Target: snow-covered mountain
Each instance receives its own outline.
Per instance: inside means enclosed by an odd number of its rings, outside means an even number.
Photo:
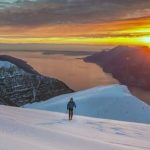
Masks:
[[[9,68],[15,66],[13,64],[7,61],[0,61],[0,68],[4,67],[5,68]]]
[[[23,107],[30,108],[40,109],[52,111],[61,112],[65,113],[66,111],[66,107],[68,100],[72,97],[73,97],[77,105],[76,109],[75,114],[94,117],[111,119],[128,121],[133,122],[150,123],[150,106],[146,104],[131,94],[126,86],[116,84],[116,85],[107,86],[103,86],[97,87],[90,89],[73,93],[55,97],[47,101],[24,105],[26,106]]]
[[[14,106],[20,106],[30,102],[40,101],[42,100],[46,100],[52,97],[60,95],[65,93],[69,93],[73,91],[66,85],[62,82],[56,79],[43,76],[36,71],[29,65],[25,62],[19,59],[12,57],[4,55],[2,56],[1,54],[0,59],[0,104],[2,104]]]
[[[16,66],[19,68],[20,68],[29,73],[34,74],[41,74],[39,73],[31,66],[25,61],[21,59],[17,58],[7,55],[0,55],[0,60],[2,65],[0,66],[6,67],[7,62]]]
[[[150,135],[150,125],[117,121],[92,118],[88,117],[82,117],[76,116],[73,121],[67,121],[67,115],[63,114],[45,111],[25,109],[21,108],[2,106],[0,106],[0,150],[101,150],[146,150],[150,149],[150,141],[149,143]]]

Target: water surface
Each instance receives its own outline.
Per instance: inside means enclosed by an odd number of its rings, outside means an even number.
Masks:
[[[0,54],[7,54],[24,60],[40,73],[47,76],[52,77],[59,79],[64,82],[71,88],[75,90],[80,90],[96,86],[103,85],[107,85],[111,84],[118,83],[118,81],[111,77],[112,76],[103,72],[102,68],[101,68],[95,64],[91,63],[87,63],[80,59],[78,59],[86,56],[69,55],[55,54],[49,55],[45,55],[41,52],[10,52],[4,51],[6,52],[1,52]]]

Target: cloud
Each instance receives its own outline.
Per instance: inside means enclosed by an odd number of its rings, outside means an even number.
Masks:
[[[6,1],[4,5],[4,1],[0,1],[0,5],[2,9],[0,9],[0,25],[3,26],[39,26],[44,25],[67,24],[73,24],[78,23],[85,24],[83,23],[102,22],[131,18],[141,17],[145,16],[149,16],[150,8],[150,1],[148,0],[19,0],[15,1],[11,0]]]

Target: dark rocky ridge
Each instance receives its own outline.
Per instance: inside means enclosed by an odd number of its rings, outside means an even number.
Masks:
[[[129,87],[135,87],[150,91],[150,48],[146,47],[131,47],[123,46],[119,46],[117,47],[112,49],[108,51],[98,52],[100,53],[95,53],[94,55],[84,58],[85,63],[86,62],[90,62],[95,63],[101,66],[105,72],[113,74],[112,75],[112,76],[120,81],[120,83],[127,85]]]
[[[30,102],[32,103],[33,102],[46,100],[52,97],[67,93],[73,92],[74,91],[67,86],[67,85],[60,81],[56,79],[47,77],[40,74],[24,61],[21,60],[10,56],[2,55],[0,57],[0,63],[5,62],[10,62],[12,65],[9,67],[5,67],[1,66],[0,69],[0,104],[15,106],[20,106]]]

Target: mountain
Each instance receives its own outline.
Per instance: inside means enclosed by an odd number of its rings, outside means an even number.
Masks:
[[[47,77],[40,74],[24,61],[21,60],[10,56],[2,55],[0,57],[0,104],[2,104],[14,106],[20,106],[30,102],[31,103],[37,101],[46,100],[52,97],[67,93],[74,92],[69,87],[62,82],[56,79]]]
[[[108,51],[98,52],[100,53],[95,53],[94,55],[84,58],[85,63],[86,62],[90,62],[95,63],[101,66],[105,72],[110,73],[112,74],[114,78],[118,79],[120,82],[121,83],[126,85],[129,87],[134,87],[150,91],[150,84],[149,80],[150,74],[150,48],[146,47],[131,47],[123,46],[119,46],[117,47],[112,49]]]
[[[0,67],[4,66],[5,68],[5,63],[1,61],[7,61],[12,64],[18,66],[16,67],[20,68],[29,73],[34,74],[41,75],[35,70],[34,69],[34,68],[28,64],[26,64],[28,63],[23,60],[16,58],[6,55],[0,55],[0,59],[1,63],[0,62]],[[7,64],[6,65],[7,67]]]
[[[92,118],[88,117],[75,116],[74,121],[68,121],[67,116],[64,114],[57,113],[45,111],[26,109],[21,108],[4,106],[0,106],[0,121],[1,119],[0,128],[0,149],[3,150],[88,150],[124,150],[146,150],[150,149],[150,141],[149,143],[150,135],[150,125],[109,120]]]
[[[39,109],[46,110],[60,112],[66,113],[66,107],[68,100],[72,97],[73,97],[76,103],[77,107],[75,114],[80,115],[94,117],[100,118],[104,118],[116,120],[120,120],[133,122],[150,123],[150,106],[146,104],[132,95],[131,94],[126,86],[115,84],[117,85],[95,87],[95,88],[90,89],[81,91],[69,94],[65,94],[60,96],[55,97],[47,101],[43,102],[37,102],[32,104],[28,104],[22,107],[29,108]]]

